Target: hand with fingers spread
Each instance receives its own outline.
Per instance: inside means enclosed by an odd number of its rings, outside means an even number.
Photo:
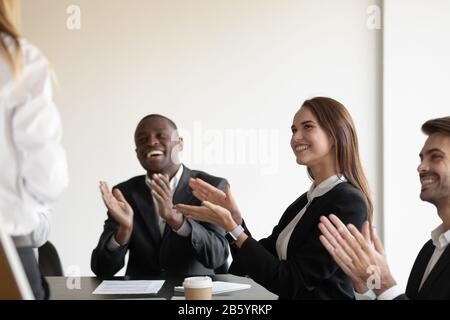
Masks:
[[[233,230],[237,225],[231,215],[230,211],[227,209],[218,205],[216,205],[208,201],[203,201],[201,206],[195,206],[182,204],[178,204],[175,206],[177,210],[182,213],[185,217],[190,218],[194,220],[206,222],[215,224],[223,228],[226,232]]]
[[[330,215],[329,219],[325,217],[320,218],[319,228],[322,233],[320,240],[330,254],[345,273],[350,277],[357,292],[364,293],[371,288],[377,296],[396,284],[391,274],[384,251],[382,244],[376,233],[375,229],[368,224],[367,220],[362,227],[362,234],[353,224],[345,225],[336,215]]]
[[[194,196],[201,201],[207,201],[216,205],[223,207],[229,211],[233,219],[238,225],[242,224],[242,217],[237,205],[231,193],[230,186],[226,185],[223,191],[198,178],[195,179],[191,178],[188,185],[192,188]]]
[[[172,193],[168,176],[164,174],[153,174],[151,181],[152,190],[151,192],[158,205],[158,212],[159,216],[167,222],[172,229],[177,230],[180,228],[183,222],[183,215],[173,210]]]
[[[119,228],[116,233],[115,236],[116,241],[121,245],[126,244],[130,238],[133,226],[133,210],[124,197],[120,190],[116,188],[111,192],[107,183],[101,180],[99,185],[103,201],[108,210],[111,217],[119,224]]]

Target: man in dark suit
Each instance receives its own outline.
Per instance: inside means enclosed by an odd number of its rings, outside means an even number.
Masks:
[[[331,214],[330,219],[322,217],[319,227],[322,232],[321,241],[342,269],[352,280],[356,293],[357,299],[378,299],[382,300],[399,299],[450,299],[450,154],[450,117],[430,120],[423,124],[422,130],[428,137],[420,154],[421,163],[418,168],[421,184],[420,198],[436,206],[437,212],[442,222],[431,234],[431,238],[420,251],[413,266],[408,282],[405,295],[400,290],[392,276],[385,256],[383,247],[374,229],[370,229],[367,222],[363,227],[362,234],[351,225],[347,227],[336,217]],[[372,274],[368,279],[368,272]]]
[[[227,185],[227,181],[200,171],[191,170],[181,164],[178,155],[183,146],[183,142],[173,121],[163,116],[154,114],[144,117],[138,124],[135,133],[135,141],[137,158],[148,174],[135,177],[119,184],[110,191],[105,182],[99,182],[103,199],[108,211],[108,217],[104,225],[104,229],[97,246],[92,253],[91,266],[94,273],[100,277],[110,277],[123,267],[125,255],[129,250],[129,257],[126,275],[136,277],[175,275],[195,275],[214,274],[214,269],[224,265],[228,256],[228,243],[224,236],[224,230],[212,224],[198,222],[185,218],[173,208],[176,203],[188,203],[199,205],[199,201],[192,195],[192,191],[188,184],[190,178],[200,178],[222,189]]]

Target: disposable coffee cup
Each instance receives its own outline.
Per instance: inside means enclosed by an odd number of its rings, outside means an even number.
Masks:
[[[212,294],[212,279],[207,276],[200,276],[194,277],[185,278],[183,283],[185,298],[187,300],[211,300]]]

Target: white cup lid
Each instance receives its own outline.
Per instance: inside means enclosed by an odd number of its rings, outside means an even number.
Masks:
[[[185,278],[183,283],[183,287],[188,288],[212,288],[212,280],[210,277],[206,276],[196,276],[198,277],[193,277]]]

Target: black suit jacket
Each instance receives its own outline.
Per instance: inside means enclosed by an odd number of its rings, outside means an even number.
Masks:
[[[324,215],[335,214],[346,224],[351,223],[360,229],[363,223],[367,218],[367,205],[360,191],[348,183],[344,182],[339,184],[322,196],[314,199],[294,229],[290,238],[287,251],[287,260],[280,262],[276,250],[276,242],[280,233],[307,203],[307,198],[305,193],[288,207],[270,236],[258,242],[250,237],[244,242],[242,247],[234,252],[233,261],[229,272],[238,275],[248,275],[257,282],[283,299],[353,299],[353,291],[350,279],[345,275],[322,245],[319,239],[320,233],[318,226],[320,216]]]
[[[409,299],[418,300],[450,300],[450,245],[445,249],[438,261],[428,276],[420,290],[419,289],[424,273],[435,248],[431,240],[429,240],[423,247],[417,256],[409,277],[406,290],[406,295],[402,295],[396,298],[399,300]]]
[[[149,188],[145,182],[145,175],[132,178],[116,186],[122,193],[134,211],[134,222],[132,234],[128,244],[111,252],[105,245],[116,232],[118,225],[109,215],[104,225],[104,229],[97,246],[92,253],[91,264],[92,271],[99,277],[108,277],[112,276],[123,267],[125,254],[129,250],[129,257],[126,275],[134,277],[141,277],[175,275],[195,275],[214,274],[214,269],[224,264],[228,256],[228,243],[224,236],[224,230],[214,224],[202,223],[187,219],[193,230],[189,237],[181,237],[167,225],[162,238],[159,231],[157,215]],[[228,181],[224,179],[212,176],[204,172],[191,170],[185,167],[173,197],[173,204],[182,203],[194,205],[200,205],[200,201],[193,196],[192,190],[188,185],[189,178],[199,178],[223,190]]]

